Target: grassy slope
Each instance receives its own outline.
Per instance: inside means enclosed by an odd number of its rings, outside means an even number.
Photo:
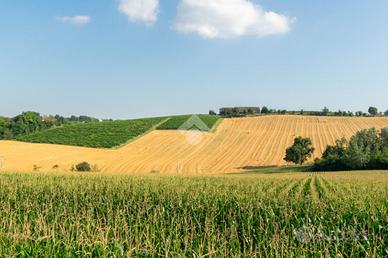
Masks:
[[[250,257],[257,256],[280,257],[313,257],[317,256],[344,257],[382,257],[386,255],[388,229],[387,192],[388,174],[381,172],[330,173],[313,176],[307,173],[246,176],[202,177],[124,176],[79,175],[28,174],[0,173],[0,257],[22,256],[35,257],[94,257],[102,256],[123,257],[165,256],[182,257],[205,256],[209,254],[215,257]]]
[[[164,123],[160,125],[157,129],[162,130],[176,130],[180,128],[188,119],[194,115],[182,115],[180,116],[174,116],[172,117]],[[209,131],[211,131],[215,125],[216,125],[220,118],[219,116],[209,115],[197,115],[207,126],[209,129]]]
[[[107,148],[118,147],[136,138],[153,129],[176,130],[193,115],[182,115],[178,116],[129,120],[115,121],[99,122],[76,124],[68,125],[61,127],[38,132],[29,135],[17,137],[17,140],[22,141],[36,143],[45,143],[66,145],[99,148]],[[215,128],[220,120],[220,117],[207,115],[198,115],[201,120],[207,125],[210,131]]]
[[[20,137],[16,140],[37,143],[46,143],[68,145],[101,148],[110,148],[119,146],[145,133],[167,118],[148,118],[145,119],[99,122],[87,123],[70,125],[39,132],[29,135]]]

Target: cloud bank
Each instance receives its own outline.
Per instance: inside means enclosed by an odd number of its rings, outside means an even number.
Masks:
[[[159,0],[120,0],[118,10],[125,14],[131,22],[142,22],[150,25],[156,22],[158,18],[159,6]]]
[[[287,16],[270,11],[265,11],[262,7],[247,0],[181,0],[179,4],[177,16],[173,24],[174,30],[185,33],[194,33],[206,38],[233,38],[243,36],[264,36],[288,33],[293,20]]]
[[[60,17],[57,17],[57,21],[58,20],[64,23],[69,24],[76,25],[80,25],[87,24],[91,22],[91,17],[89,16],[64,16]]]

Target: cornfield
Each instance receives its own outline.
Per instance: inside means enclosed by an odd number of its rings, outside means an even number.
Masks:
[[[224,257],[292,257],[306,256],[313,257],[332,256],[359,257],[388,255],[388,174],[384,172],[348,172],[321,174],[297,173],[195,177],[151,175],[141,176],[88,174],[4,173],[0,174],[0,256],[45,257],[97,257],[147,256]]]

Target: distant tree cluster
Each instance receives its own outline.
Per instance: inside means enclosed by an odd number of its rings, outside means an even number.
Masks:
[[[370,107],[368,110],[369,114],[373,116],[376,116],[378,113],[378,109],[375,107]]]
[[[283,110],[269,109],[268,107],[264,106],[262,108],[258,107],[238,107],[220,108],[219,113],[220,116],[229,117],[242,117],[252,115],[256,115],[277,114],[287,114],[288,112],[287,110]],[[211,110],[209,112],[210,115],[215,115],[215,111]]]
[[[358,116],[358,117],[365,116],[365,117],[370,116],[375,116],[379,115],[377,108],[373,107],[371,107],[368,109],[368,113],[362,112],[364,111],[359,111],[355,112],[349,111],[340,110],[336,111],[330,111],[327,107],[323,107],[325,108],[321,111],[306,111],[302,113],[305,115],[324,116],[345,116],[349,117]]]
[[[57,127],[70,123],[93,122],[100,120],[86,116],[80,116],[78,117],[74,116],[67,118],[58,115],[52,116],[42,116],[38,113],[29,111],[11,118],[0,117],[0,139],[12,139],[18,136],[30,134],[35,132],[44,130],[49,129],[56,126]]]
[[[314,171],[328,171],[351,170],[378,169],[388,169],[388,127],[379,132],[375,129],[363,130],[359,132],[348,141],[345,138],[338,140],[334,146],[328,146],[321,159],[316,159],[314,165]]]
[[[277,109],[279,110],[274,109],[270,109],[266,106],[263,106],[261,110],[261,114],[287,114],[288,112],[287,110],[283,110]]]
[[[238,117],[250,115],[256,115],[281,114],[296,115],[319,116],[342,116],[351,117],[355,116],[360,117],[383,116],[388,116],[388,110],[383,113],[378,111],[377,107],[370,107],[367,113],[362,111],[358,111],[356,112],[340,110],[336,111],[330,111],[329,108],[325,107],[320,111],[311,111],[301,110],[297,111],[293,110],[277,109],[271,109],[264,105],[262,108],[257,107],[253,108],[245,107],[221,108],[219,114],[226,117]],[[211,109],[208,114],[215,115],[215,112]]]
[[[50,125],[44,122],[40,117],[39,113],[33,112],[25,112],[13,118],[4,118],[0,119],[0,139],[11,139],[16,136],[24,134],[28,134],[37,131],[50,127]]]
[[[73,115],[72,117],[71,115],[71,117],[67,119],[65,117],[65,121],[67,120],[71,122],[95,122],[99,121],[98,119],[87,116],[78,116],[78,117]]]

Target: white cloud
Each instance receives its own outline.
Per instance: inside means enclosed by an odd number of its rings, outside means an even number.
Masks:
[[[57,17],[57,21],[58,20],[64,23],[76,25],[81,25],[86,24],[91,22],[91,17],[89,16],[64,16],[62,17]]]
[[[288,33],[293,20],[284,15],[269,11],[265,11],[261,6],[253,3],[249,0],[181,0],[178,7],[178,13],[173,25],[177,31],[187,33],[195,33],[206,38],[231,38],[248,35],[255,36],[263,36]]]
[[[119,11],[127,15],[129,20],[133,22],[143,22],[147,24],[152,24],[156,21],[158,17],[159,7],[159,0],[120,0],[119,7]]]

